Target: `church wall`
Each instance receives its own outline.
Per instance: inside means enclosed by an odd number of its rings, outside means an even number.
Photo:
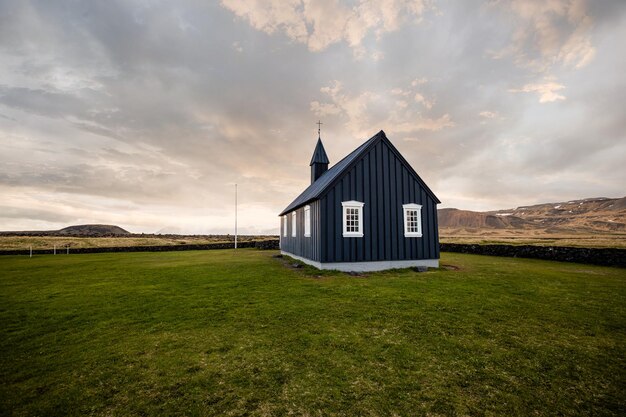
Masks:
[[[295,210],[296,214],[296,237],[292,237],[292,211],[281,217],[281,231],[280,240],[281,250],[291,253],[295,255],[318,261],[320,260],[320,224],[319,201],[309,202],[311,218],[311,237],[304,237],[304,206]],[[284,222],[283,217],[287,217],[287,236],[284,236]]]
[[[425,259],[439,259],[439,251],[436,203],[407,168],[389,145],[384,141],[380,141],[352,166],[319,200],[320,224],[320,262],[354,262]],[[342,201],[354,200],[365,203],[363,209],[363,237],[343,237]],[[422,205],[422,237],[404,237],[404,216],[402,204],[413,203]]]

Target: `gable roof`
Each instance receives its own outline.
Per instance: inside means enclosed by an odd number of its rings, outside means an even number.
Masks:
[[[401,161],[424,189],[438,204],[440,201],[417,174],[388,139],[382,130],[365,142],[329,169],[307,188],[290,204],[278,215],[281,216],[294,210],[308,203],[321,197],[328,189],[332,187],[337,180],[346,172],[363,156],[374,146],[381,141],[385,141],[388,146]]]
[[[317,143],[311,160],[310,165],[314,165],[312,164],[317,163],[327,164],[330,163],[321,140],[321,138],[318,138],[318,142]]]

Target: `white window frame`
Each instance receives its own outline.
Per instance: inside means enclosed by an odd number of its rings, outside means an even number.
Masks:
[[[404,222],[404,237],[422,237],[422,216],[421,214],[422,210],[422,206],[418,204],[413,203],[403,204]],[[409,211],[417,211],[417,232],[413,231],[409,231],[408,219],[407,215]]]
[[[311,235],[311,222],[310,207],[311,206],[307,205],[304,208],[304,236],[306,237],[310,237]]]
[[[288,223],[287,216],[282,216],[283,236],[283,237],[287,237],[287,236],[288,230],[287,232]]]
[[[296,237],[297,235],[297,217],[296,211],[293,211],[292,214],[292,237]]]
[[[345,201],[341,203],[343,208],[342,212],[343,226],[343,237],[363,237],[363,211],[364,203],[356,201]],[[348,209],[356,209],[358,216],[358,231],[356,232],[352,231],[348,232],[347,229],[347,213]]]

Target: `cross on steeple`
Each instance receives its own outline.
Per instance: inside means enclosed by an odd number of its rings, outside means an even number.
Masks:
[[[320,123],[322,122],[318,120],[318,122],[316,123],[318,126],[318,139],[322,138],[321,137],[320,135],[321,133],[321,125],[324,123]]]

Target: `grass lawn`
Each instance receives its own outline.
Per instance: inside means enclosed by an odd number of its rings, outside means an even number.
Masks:
[[[252,250],[209,251],[21,257],[0,257],[0,415],[215,415],[404,416],[422,415],[593,416],[626,414],[626,270],[565,263],[444,253],[442,263],[458,266],[459,270],[442,269],[425,273],[400,270],[355,277],[346,274],[290,268],[272,252]]]

